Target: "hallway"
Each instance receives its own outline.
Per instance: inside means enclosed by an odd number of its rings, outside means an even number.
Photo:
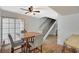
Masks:
[[[43,45],[43,52],[46,53],[51,53],[56,52],[56,50],[57,38],[55,35],[49,35],[45,41]]]
[[[54,35],[49,35],[47,39],[47,41],[46,39],[43,45],[43,53],[61,53],[63,48],[63,46],[59,45],[57,45],[57,37]],[[68,53],[70,52],[71,53],[69,50],[69,48],[67,48],[66,47],[65,52]]]

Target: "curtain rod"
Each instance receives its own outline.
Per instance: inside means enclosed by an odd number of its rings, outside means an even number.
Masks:
[[[9,18],[18,19],[22,19],[20,18],[12,17],[4,16],[0,16],[3,18]]]

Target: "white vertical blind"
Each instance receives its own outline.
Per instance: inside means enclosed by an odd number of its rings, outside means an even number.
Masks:
[[[7,38],[8,40],[8,33],[9,23],[8,18],[3,18],[2,21],[2,41],[6,40],[4,41],[8,42]]]
[[[10,43],[10,41],[8,37],[8,33],[10,33],[14,41],[21,39],[20,38],[21,30],[25,29],[24,28],[24,24],[22,20],[21,22],[21,19],[17,19],[9,18],[2,18],[2,22],[3,24],[2,28],[3,30],[2,35],[3,33],[2,38],[4,42],[5,40],[5,44]]]
[[[1,51],[1,16],[0,18],[0,53]]]

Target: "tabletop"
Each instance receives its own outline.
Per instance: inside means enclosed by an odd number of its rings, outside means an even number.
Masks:
[[[23,38],[27,38],[34,37],[38,35],[40,35],[40,33],[36,32],[25,32],[23,36]]]
[[[70,46],[74,48],[78,48],[79,50],[79,35],[72,35],[72,36],[68,38],[65,42],[65,44]]]

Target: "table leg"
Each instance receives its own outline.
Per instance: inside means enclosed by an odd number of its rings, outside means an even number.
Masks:
[[[28,38],[26,41],[26,52],[28,52]]]
[[[66,52],[65,51],[65,48],[66,46],[64,42],[64,45],[62,49],[62,53]]]
[[[72,53],[77,53],[77,50],[74,48],[70,48],[72,49]]]

